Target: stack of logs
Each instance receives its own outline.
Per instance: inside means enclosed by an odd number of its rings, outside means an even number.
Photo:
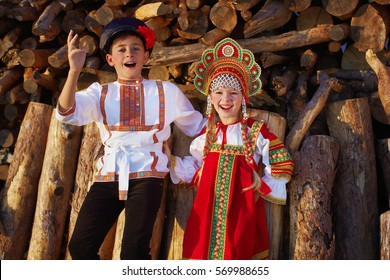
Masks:
[[[263,69],[261,77],[263,84],[261,93],[250,98],[251,115],[256,118],[265,118],[274,132],[283,139],[293,155],[296,166],[293,179],[289,184],[288,207],[267,206],[269,229],[271,233],[271,259],[390,259],[390,125],[390,53],[387,46],[390,29],[390,6],[387,0],[370,1],[346,0],[333,1],[297,0],[212,0],[168,0],[164,1],[100,0],[91,1],[75,0],[14,0],[0,1],[0,176],[1,188],[0,259],[58,259],[69,258],[66,245],[73,228],[79,207],[92,181],[93,165],[100,152],[99,137],[95,126],[76,127],[58,124],[53,117],[53,110],[68,71],[66,37],[71,29],[80,35],[80,43],[87,45],[87,60],[78,85],[81,90],[96,81],[106,83],[116,80],[115,74],[102,58],[98,48],[98,40],[103,27],[114,18],[125,16],[137,17],[157,33],[157,43],[144,71],[145,77],[172,81],[180,87],[197,109],[203,112],[205,99],[193,86],[194,66],[204,50],[225,37],[233,37],[245,48],[252,50]],[[165,191],[152,241],[152,255],[154,259],[180,259],[182,236],[195,191],[171,185],[167,177]],[[107,237],[100,253],[103,259],[117,259],[122,224],[120,218]],[[185,156],[191,139],[183,135],[173,127],[172,148],[175,154]]]

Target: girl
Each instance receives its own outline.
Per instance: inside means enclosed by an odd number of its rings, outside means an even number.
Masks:
[[[183,243],[183,259],[267,259],[269,255],[269,243],[264,204],[264,199],[281,204],[286,204],[286,183],[290,180],[293,168],[293,163],[289,154],[283,143],[267,129],[266,123],[248,119],[246,108],[248,97],[258,92],[261,87],[260,75],[262,70],[255,61],[252,52],[241,48],[237,42],[228,37],[219,42],[214,49],[206,50],[196,68],[195,86],[203,93],[207,95],[207,108],[208,122],[203,134],[194,139],[190,147],[191,156],[187,156],[182,159],[171,155],[169,148],[165,145],[164,150],[169,157],[170,175],[173,183],[192,182],[198,189],[186,228]],[[257,172],[260,164],[265,164],[264,175],[261,179]]]

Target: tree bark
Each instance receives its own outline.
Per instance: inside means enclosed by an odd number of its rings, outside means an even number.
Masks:
[[[32,260],[54,260],[59,259],[60,255],[66,221],[68,217],[69,203],[71,193],[73,189],[74,176],[77,164],[78,151],[79,151],[82,127],[64,124],[58,121],[55,117],[54,109],[49,129],[45,155],[42,167],[42,171],[38,187],[38,193],[33,226],[32,231],[27,259]]]
[[[301,151],[294,153],[295,170],[294,177],[289,186],[290,208],[290,259],[311,260],[325,260],[334,259],[335,239],[332,220],[332,207],[331,202],[333,185],[336,172],[337,160],[339,149],[337,142],[331,137],[318,135],[316,136],[310,136],[303,142]]]
[[[384,192],[387,196],[387,206],[390,207],[390,138],[386,139],[380,139],[376,141],[376,156],[379,162],[378,168],[379,166],[381,173],[383,177],[383,181],[385,188],[385,192]]]
[[[45,104],[30,102],[21,127],[15,148],[13,160],[10,166],[9,172],[5,187],[1,190],[1,221],[5,231],[0,234],[0,255],[1,259],[9,259],[20,260],[26,258],[25,254],[28,249],[37,197],[38,185],[43,162],[47,138],[53,107]]]
[[[335,102],[328,105],[327,119],[330,135],[336,139],[340,146],[338,165],[334,189],[334,199],[333,208],[335,220],[336,238],[336,245],[335,258],[351,260],[358,259],[377,259],[379,254],[378,247],[378,215],[376,167],[372,125],[368,101],[365,97]]]
[[[373,69],[377,76],[378,80],[378,87],[379,97],[387,117],[387,121],[390,122],[390,94],[389,90],[390,86],[390,67],[388,67],[381,62],[377,56],[370,48],[366,53],[366,59],[371,68]]]
[[[274,52],[297,48],[305,46],[327,42],[331,41],[330,34],[332,29],[337,27],[337,25],[323,25],[313,28],[301,31],[292,31],[279,35],[246,39],[238,39],[237,42],[244,48],[251,50],[255,54],[270,51]],[[176,63],[187,63],[199,60],[204,50],[210,47],[209,45],[202,43],[195,43],[193,44],[188,44],[183,46],[155,47],[154,48],[150,58],[145,67],[148,67],[158,65],[168,65]]]
[[[380,245],[381,250],[380,255],[380,259],[383,260],[390,260],[390,211],[388,211],[380,215],[380,228],[381,228],[380,232],[381,236]]]

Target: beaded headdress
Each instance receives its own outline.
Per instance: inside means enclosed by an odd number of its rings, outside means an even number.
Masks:
[[[206,95],[208,95],[213,81],[222,75],[230,75],[236,79],[228,81],[231,83],[235,80],[239,82],[244,96],[246,100],[251,96],[259,92],[262,85],[260,78],[261,72],[261,68],[255,61],[254,55],[251,51],[244,49],[234,40],[230,38],[225,38],[216,44],[216,46],[212,49],[206,49],[203,53],[201,59],[196,66],[195,71],[196,76],[194,82],[195,87],[201,92]],[[218,79],[226,81],[226,77],[223,79]]]

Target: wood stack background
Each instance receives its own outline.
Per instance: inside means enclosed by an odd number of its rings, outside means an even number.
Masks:
[[[142,20],[157,33],[157,42],[144,73],[145,77],[172,81],[180,87],[198,110],[204,112],[205,98],[193,87],[194,65],[204,50],[228,35],[253,52],[262,68],[263,91],[250,99],[251,115],[267,119],[271,128],[282,137],[293,155],[296,165],[293,179],[289,184],[289,206],[267,208],[272,236],[271,259],[390,259],[390,58],[389,45],[390,5],[388,0],[376,1],[341,0],[336,1],[280,0],[205,1],[201,0],[135,1],[127,0],[58,0],[8,1],[0,0],[0,172],[1,192],[0,259],[69,259],[66,247],[79,208],[92,181],[93,165],[101,150],[95,125],[78,128],[58,123],[53,117],[53,110],[68,71],[66,41],[69,30],[73,29],[87,45],[88,58],[79,82],[80,90],[95,81],[106,83],[116,79],[115,74],[105,63],[98,50],[98,39],[103,26],[116,17],[133,16]],[[193,189],[172,185],[167,178],[165,191],[152,241],[152,254],[155,259],[179,259],[181,255],[181,238],[195,193]],[[101,256],[105,259],[118,258],[122,223],[120,218],[101,248]],[[191,140],[173,127],[172,147],[174,154],[186,155]]]

